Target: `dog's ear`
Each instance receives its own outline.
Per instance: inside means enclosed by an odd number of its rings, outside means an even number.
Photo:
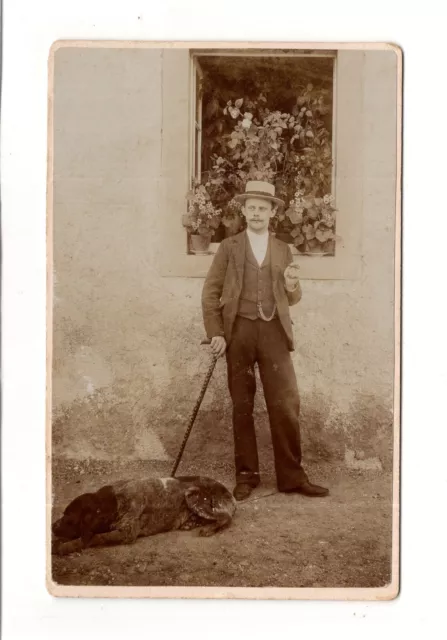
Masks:
[[[75,519],[79,524],[79,536],[83,542],[87,541],[93,535],[92,530],[92,524],[95,504],[94,506],[93,495],[90,493],[79,495],[68,507],[66,511],[69,512],[70,518]]]
[[[90,541],[94,534],[94,523],[95,517],[94,508],[90,503],[83,511],[81,517],[81,539],[84,547],[86,547]]]
[[[70,502],[67,506],[64,511],[64,515],[68,515],[71,517],[81,519],[83,511],[86,509],[91,502],[92,494],[86,493],[78,496]]]
[[[84,546],[87,546],[94,535],[98,533],[102,533],[108,530],[113,521],[116,516],[117,508],[117,499],[112,487],[107,486],[102,488],[94,494],[83,512],[82,519],[82,533],[81,538]]]
[[[98,491],[95,496],[96,508],[96,513],[98,517],[98,521],[102,526],[107,523],[112,523],[117,514],[118,504],[115,492],[111,486],[105,486]]]
[[[102,487],[96,494],[97,501],[100,506],[101,512],[106,513],[112,513],[116,511],[117,507],[117,501],[115,493],[113,487],[109,486]]]
[[[213,515],[212,506],[212,497],[209,492],[202,487],[195,486],[187,489],[185,493],[185,498],[188,508],[202,518],[209,520],[215,520],[215,515]]]

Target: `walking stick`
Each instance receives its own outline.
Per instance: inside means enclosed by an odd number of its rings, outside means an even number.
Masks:
[[[189,420],[183,441],[172,470],[171,477],[174,477],[181,460],[185,448],[198,412],[212,375],[218,358],[217,356],[213,355],[209,366],[197,400]],[[201,340],[201,344],[211,344],[209,339]]]

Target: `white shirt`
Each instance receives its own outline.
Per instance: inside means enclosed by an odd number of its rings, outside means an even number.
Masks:
[[[249,239],[251,247],[259,266],[261,266],[265,258],[267,252],[269,237],[268,229],[265,233],[259,234],[255,233],[248,228],[247,229],[247,235]]]

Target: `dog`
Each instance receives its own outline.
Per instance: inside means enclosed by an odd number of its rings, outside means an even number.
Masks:
[[[95,546],[109,545],[132,544],[139,538],[175,530],[189,530],[200,527],[199,536],[210,536],[230,526],[236,510],[236,500],[224,485],[207,477],[195,476],[184,476],[173,478],[151,478],[119,481],[102,487],[94,493],[86,493],[79,496],[69,503],[60,519],[56,520],[52,526],[53,539],[52,544],[52,554],[65,555]]]

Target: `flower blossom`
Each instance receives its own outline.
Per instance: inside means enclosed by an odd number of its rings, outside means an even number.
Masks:
[[[248,129],[251,127],[253,115],[254,114],[247,112],[244,113],[244,118],[242,121],[241,125],[243,129]]]

